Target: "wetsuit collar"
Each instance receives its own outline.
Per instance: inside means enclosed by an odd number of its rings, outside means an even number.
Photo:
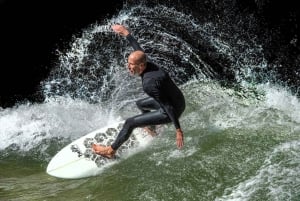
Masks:
[[[157,65],[156,67],[153,63],[149,62],[147,62],[146,64],[146,68],[144,70],[140,75],[142,77],[143,77],[145,73],[153,71],[157,69]]]

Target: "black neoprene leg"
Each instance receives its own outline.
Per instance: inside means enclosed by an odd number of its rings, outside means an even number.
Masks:
[[[146,97],[148,98],[141,99],[136,102],[137,107],[140,109],[142,113],[150,112],[152,110],[158,110],[160,107],[159,103],[152,98],[150,97]]]
[[[126,120],[114,143],[113,142],[112,147],[115,151],[116,150],[129,138],[134,128],[147,126],[148,125],[156,125],[161,124],[170,123],[171,121],[167,114],[161,109],[152,112],[148,112],[129,118]]]

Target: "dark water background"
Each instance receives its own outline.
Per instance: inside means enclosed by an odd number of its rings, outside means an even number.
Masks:
[[[44,97],[40,91],[40,82],[48,77],[49,72],[54,67],[57,60],[57,48],[63,49],[68,47],[72,37],[80,35],[83,29],[93,23],[103,21],[106,17],[117,13],[125,3],[133,5],[143,1],[101,1],[101,3],[94,1],[77,2],[69,1],[34,1],[2,0],[0,4],[1,26],[1,75],[0,106],[9,107],[28,99],[32,101],[43,101]],[[240,37],[251,37],[261,45],[264,56],[268,61],[268,66],[265,71],[276,75],[273,82],[282,82],[292,88],[294,92],[298,94],[299,78],[299,10],[294,1],[272,1],[264,0],[256,1],[252,0],[214,1],[193,0],[189,1],[146,1],[150,7],[160,3],[190,14],[201,23],[215,23],[219,29]],[[225,59],[221,57],[202,40],[194,45],[200,55],[217,70],[220,78],[232,81],[234,71]],[[177,34],[187,40],[194,42],[187,30],[177,30]]]

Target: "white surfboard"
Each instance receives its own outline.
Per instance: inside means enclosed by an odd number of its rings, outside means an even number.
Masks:
[[[123,125],[124,121],[119,121],[117,122],[89,133],[67,145],[54,156],[49,163],[46,171],[49,175],[60,178],[69,179],[76,179],[88,177],[93,176],[100,174],[103,169],[109,166],[118,162],[127,155],[134,153],[140,148],[144,147],[154,138],[147,133],[141,128],[135,128],[131,136],[117,151],[116,155],[116,159],[108,159],[99,155],[95,154],[92,150],[92,143],[98,143],[104,145],[110,145],[115,139]]]

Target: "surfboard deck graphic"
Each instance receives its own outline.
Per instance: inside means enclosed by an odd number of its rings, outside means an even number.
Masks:
[[[108,146],[111,145],[114,140],[118,134],[124,123],[124,121],[122,120],[102,128],[96,130],[92,132],[85,135],[69,144],[62,149],[52,158],[47,167],[46,171],[49,175],[60,178],[71,179],[76,179],[93,176],[100,174],[103,169],[117,162],[124,157],[125,154],[130,154],[130,151],[146,145],[154,138],[146,132],[141,128],[136,128],[133,132],[128,140],[117,150],[115,159],[109,159],[102,156],[94,153],[92,149],[92,144],[97,143]]]

